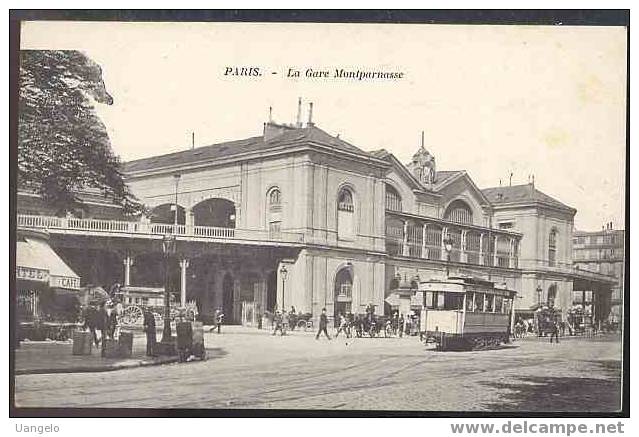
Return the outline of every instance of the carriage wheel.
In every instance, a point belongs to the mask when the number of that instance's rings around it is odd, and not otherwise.
[[[141,308],[137,306],[129,306],[123,310],[123,315],[122,320],[122,324],[126,326],[131,326],[141,324],[144,316]]]
[[[300,329],[304,329],[305,332],[307,328],[307,322],[304,320],[300,320],[299,322],[298,320],[297,327]]]

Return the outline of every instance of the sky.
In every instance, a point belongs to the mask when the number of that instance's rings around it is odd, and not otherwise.
[[[306,102],[314,102],[313,123],[364,150],[386,149],[406,164],[419,147],[423,130],[426,148],[435,156],[438,170],[466,170],[480,189],[508,183],[512,172],[512,185],[527,183],[533,173],[537,188],[578,210],[574,225],[581,230],[597,230],[611,220],[617,228],[624,228],[626,116],[626,32],[620,27],[364,24],[26,22],[21,30],[22,49],[72,49],[81,50],[102,66],[105,85],[115,102],[112,106],[98,105],[97,109],[108,130],[114,152],[126,161],[190,148],[194,131],[196,147],[261,134],[271,106],[275,122],[295,122],[298,96],[304,99],[304,120],[307,116]],[[404,72],[400,80],[352,80],[305,78],[308,69],[331,72],[337,68]],[[260,67],[262,77],[224,75],[227,67]],[[301,78],[286,78],[289,68],[301,71]]]

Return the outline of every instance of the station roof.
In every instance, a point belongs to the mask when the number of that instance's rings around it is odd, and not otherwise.
[[[531,184],[510,186],[496,187],[483,189],[482,191],[488,200],[494,205],[513,203],[537,203],[557,208],[571,211],[575,213],[575,209],[548,195],[538,190]]]
[[[269,137],[262,135],[239,140],[224,142],[177,152],[130,161],[123,164],[124,174],[186,164],[215,160],[248,153],[273,149],[283,146],[307,145],[312,144],[361,155],[369,158],[374,156],[339,138],[331,135],[314,125],[308,125],[304,127],[293,127],[285,125],[273,125],[281,129],[279,134]]]

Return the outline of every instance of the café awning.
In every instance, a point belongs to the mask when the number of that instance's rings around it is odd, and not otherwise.
[[[48,283],[50,287],[73,290],[78,290],[80,287],[80,278],[60,257],[49,245],[46,241],[33,238],[25,238],[24,241],[18,241],[16,249],[16,279]]]

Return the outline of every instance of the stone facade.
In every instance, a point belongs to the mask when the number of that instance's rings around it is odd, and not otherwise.
[[[422,143],[410,164],[404,165],[386,150],[366,152],[312,125],[282,125],[269,121],[260,136],[127,162],[123,172],[132,191],[152,212],[131,222],[47,219],[19,216],[24,225],[60,228],[56,241],[67,251],[106,250],[124,261],[114,266],[87,267],[84,282],[94,282],[92,271],[100,270],[100,280],[109,275],[125,284],[143,286],[162,285],[159,237],[168,232],[178,235],[178,248],[168,274],[182,300],[195,300],[203,314],[210,315],[220,307],[231,322],[246,321],[246,314],[294,306],[296,310],[317,316],[324,307],[331,316],[344,311],[360,313],[372,303],[378,315],[391,310],[385,303],[401,279],[416,282],[448,276],[473,276],[506,285],[519,293],[515,308],[527,310],[553,290],[555,305],[568,309],[572,283],[568,266],[572,264],[572,226],[575,210],[528,186],[479,189],[465,171],[438,171],[435,160]],[[554,231],[552,264],[549,258],[548,237]],[[536,288],[540,286],[546,295],[539,297]],[[106,239],[86,239],[104,235]],[[112,213],[101,218],[113,219]]]

